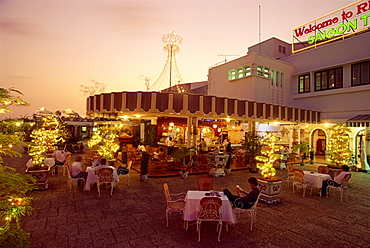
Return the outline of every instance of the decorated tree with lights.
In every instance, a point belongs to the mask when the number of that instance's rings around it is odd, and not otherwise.
[[[42,117],[42,123],[40,127],[33,130],[31,134],[32,142],[30,146],[30,150],[29,155],[32,156],[33,161],[33,165],[37,168],[41,165],[46,157],[46,152],[50,152],[53,151],[56,144],[65,142],[66,136],[67,138],[67,133],[63,124],[61,120],[52,115]]]
[[[30,239],[30,234],[23,230],[20,221],[22,216],[31,214],[33,208],[31,205],[33,198],[29,193],[35,188],[33,183],[35,180],[32,176],[16,173],[14,168],[12,168],[0,165],[0,238],[0,247],[26,247]]]
[[[92,149],[96,150],[97,153],[101,156],[109,160],[114,158],[114,153],[118,151],[119,147],[119,132],[117,128],[111,127],[101,127],[96,131],[95,131],[93,135],[87,143],[88,146]]]
[[[257,163],[257,167],[261,170],[261,174],[264,178],[268,179],[272,179],[275,176],[276,172],[275,168],[273,166],[274,162],[278,159],[282,159],[282,155],[278,153],[282,148],[284,146],[275,143],[281,139],[274,134],[275,133],[270,133],[268,132],[262,139],[261,141],[263,145],[261,149],[261,155],[255,156],[256,160],[261,161]]]
[[[7,113],[12,111],[8,108],[10,107],[15,106],[19,107],[24,106],[28,106],[29,104],[22,100],[21,97],[22,93],[14,88],[5,89],[7,88],[0,88],[0,113]],[[13,150],[15,146],[24,144],[21,137],[17,136],[10,132],[2,132],[0,135],[0,154],[2,155],[17,156],[21,156],[21,154]],[[2,157],[0,157],[0,163],[2,163]]]
[[[352,155],[352,151],[350,149],[350,136],[351,132],[347,126],[346,124],[337,124],[330,128],[330,142],[328,146],[329,157],[328,159],[332,164],[339,165],[344,164],[348,164],[350,160]]]
[[[26,247],[29,243],[30,235],[22,229],[20,220],[22,216],[30,214],[33,208],[30,204],[33,199],[29,193],[35,186],[31,183],[35,181],[31,176],[18,174],[15,169],[3,165],[2,157],[0,157],[0,247]],[[21,92],[11,88],[10,89],[0,88],[0,113],[12,112],[11,111],[8,106],[26,106],[29,105],[20,98]],[[14,135],[14,133],[7,132],[5,133],[0,133],[0,155],[17,156],[21,156],[21,154],[11,149],[15,146],[23,144],[23,143],[19,136]]]

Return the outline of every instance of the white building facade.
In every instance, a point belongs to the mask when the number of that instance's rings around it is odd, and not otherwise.
[[[330,136],[330,127],[336,123],[347,123],[351,131],[351,149],[354,155],[354,159],[362,169],[369,169],[364,154],[370,154],[370,38],[370,2],[360,1],[349,7],[343,8],[338,13],[334,12],[328,16],[324,16],[325,21],[330,17],[333,23],[327,23],[326,31],[315,32],[316,36],[312,35],[305,42],[301,39],[299,45],[288,43],[276,38],[272,38],[250,47],[246,55],[209,69],[208,94],[213,95],[290,106],[305,109],[320,111],[322,124],[283,124],[282,128],[288,130],[290,147],[295,142],[309,142],[316,154],[325,154]],[[347,24],[339,24],[339,19],[342,14],[352,12],[359,15],[347,20]],[[326,35],[325,42],[319,42],[320,32]],[[332,41],[328,37],[329,32],[337,32]],[[318,41],[316,45],[309,44],[315,37]],[[316,27],[324,23],[317,19],[315,21]],[[310,27],[312,30],[312,24],[305,24],[304,28]],[[353,26],[351,30],[345,30],[349,25]],[[362,26],[356,25],[362,20]],[[358,31],[354,28],[362,28]]]

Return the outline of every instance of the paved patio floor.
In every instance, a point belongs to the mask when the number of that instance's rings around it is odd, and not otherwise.
[[[151,178],[145,183],[139,181],[139,174],[132,170],[130,187],[121,182],[111,197],[108,189],[103,189],[99,198],[96,186],[90,192],[85,192],[74,185],[70,193],[67,187],[67,177],[61,174],[49,176],[49,190],[39,192],[39,199],[35,201],[33,214],[23,219],[24,227],[31,235],[31,247],[147,247],[295,247],[370,247],[370,192],[370,174],[355,171],[349,183],[349,197],[340,202],[339,192],[332,194],[327,198],[321,198],[315,195],[319,192],[315,188],[311,196],[302,197],[302,192],[293,193],[285,182],[281,194],[281,204],[271,205],[258,203],[257,220],[251,232],[249,218],[243,214],[236,225],[229,226],[229,231],[222,229],[221,242],[217,241],[216,227],[208,223],[202,224],[201,240],[198,244],[196,226],[192,224],[187,231],[183,229],[183,224],[180,213],[171,215],[169,227],[166,227],[165,214],[165,200],[161,184],[168,181],[171,193],[185,192],[190,189],[197,189],[197,180],[201,175],[191,175],[185,181],[179,177]],[[226,177],[215,178],[215,189],[229,188],[235,193],[235,185],[239,184],[242,188],[249,190],[247,177],[260,175],[242,171],[234,171]],[[17,168],[22,174],[28,156],[21,158],[5,158],[6,165]],[[299,169],[316,171],[319,164],[307,164],[303,166],[295,165]],[[279,170],[276,175],[286,180],[287,170]]]

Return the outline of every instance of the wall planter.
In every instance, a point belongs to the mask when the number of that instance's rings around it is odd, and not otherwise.
[[[261,193],[260,200],[268,204],[276,204],[281,202],[280,199],[280,195],[279,197],[281,190],[283,181],[279,178],[268,179],[262,178],[258,178],[259,188],[265,190]]]
[[[25,172],[25,173],[30,175],[37,180],[35,184],[38,188],[40,190],[47,190],[48,188],[48,177],[50,169],[48,166],[47,168],[43,169],[34,169],[28,168]]]

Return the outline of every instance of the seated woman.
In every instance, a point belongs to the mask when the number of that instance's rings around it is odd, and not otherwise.
[[[164,160],[165,158],[165,152],[164,148],[160,147],[162,148],[159,148],[159,152],[157,153],[158,152],[154,152],[154,155],[153,160],[158,161]]]
[[[342,165],[341,170],[338,172],[336,174],[333,179],[329,179],[325,181],[323,181],[322,186],[321,192],[321,196],[326,196],[326,190],[329,184],[330,185],[337,187],[339,187],[342,183],[346,175],[350,174],[349,170],[350,168],[346,165]]]
[[[77,156],[71,166],[70,173],[71,173],[71,177],[76,178],[82,178],[86,180],[87,176],[87,172],[82,170],[82,158],[81,156]],[[83,184],[80,182],[83,180],[78,180],[78,185],[79,187],[83,187]]]

